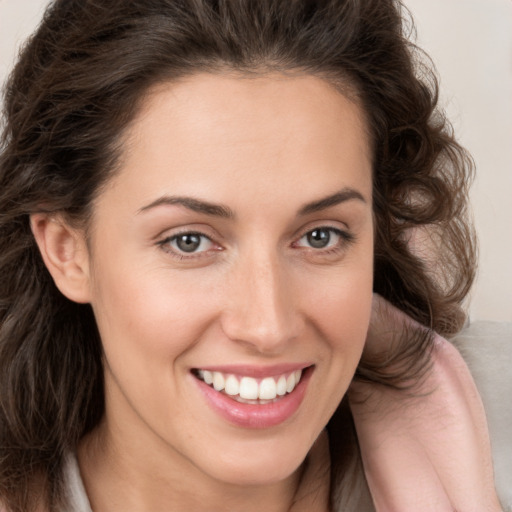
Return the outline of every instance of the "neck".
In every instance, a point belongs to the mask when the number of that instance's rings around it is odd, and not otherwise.
[[[104,423],[82,440],[78,450],[79,466],[92,509],[96,512],[105,512],[113,510],[134,511],[169,512],[185,510],[192,512],[204,511],[206,503],[210,512],[226,512],[234,510],[253,512],[264,510],[270,512],[284,512],[299,510],[292,506],[300,483],[303,467],[298,468],[294,473],[284,480],[267,484],[237,485],[211,478],[177,453],[156,452],[145,446],[131,446],[129,450],[122,447]]]

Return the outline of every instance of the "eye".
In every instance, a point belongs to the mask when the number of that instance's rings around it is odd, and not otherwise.
[[[342,242],[348,242],[352,240],[352,236],[350,234],[338,229],[330,227],[319,227],[307,232],[301,237],[295,245],[301,247],[308,247],[314,249],[326,249],[338,247],[344,243]]]
[[[204,252],[212,249],[214,244],[206,235],[195,232],[186,232],[175,235],[163,241],[162,245],[169,247],[176,253],[188,254]]]

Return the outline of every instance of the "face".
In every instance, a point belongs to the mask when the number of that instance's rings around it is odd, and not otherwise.
[[[106,399],[105,431],[111,442],[131,453],[141,465],[151,464],[154,471],[171,471],[172,466],[197,477],[238,484],[264,484],[285,479],[297,469],[340,402],[352,378],[365,341],[371,307],[373,238],[370,152],[360,109],[321,79],[307,76],[244,78],[202,74],[175,84],[161,85],[152,92],[125,137],[122,167],[98,198],[94,207],[90,245],[90,297],[104,347]]]

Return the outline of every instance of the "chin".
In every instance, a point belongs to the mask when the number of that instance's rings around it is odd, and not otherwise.
[[[210,474],[214,478],[227,484],[238,486],[259,486],[276,484],[291,477],[302,465],[313,443],[296,440],[291,436],[285,441],[264,439],[259,442],[241,443],[239,447],[236,444],[214,458],[204,462],[203,471]]]

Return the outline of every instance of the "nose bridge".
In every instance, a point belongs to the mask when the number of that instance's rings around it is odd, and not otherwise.
[[[287,281],[286,271],[278,256],[269,251],[259,250],[247,258],[239,261],[237,271],[233,273],[229,291],[231,298],[230,305],[224,319],[224,331],[232,339],[252,345],[260,352],[270,352],[277,351],[289,341],[296,337],[300,330],[300,316],[295,306],[292,296],[292,292]]]

